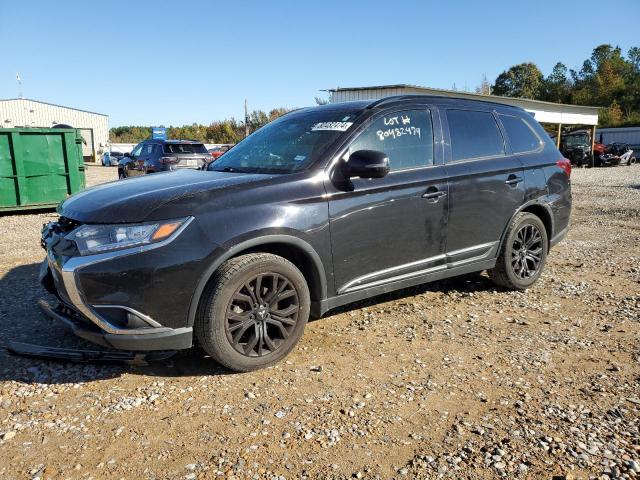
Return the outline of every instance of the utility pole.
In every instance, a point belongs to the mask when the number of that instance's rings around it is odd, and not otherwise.
[[[247,99],[246,98],[244,103],[245,121],[245,139],[249,134],[248,115]]]
[[[22,82],[19,73],[16,73],[16,79],[18,86],[18,98],[22,99],[23,98],[24,98],[22,90]]]

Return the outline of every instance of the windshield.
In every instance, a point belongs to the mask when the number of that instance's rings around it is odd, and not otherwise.
[[[304,170],[322,155],[333,142],[351,127],[359,111],[321,107],[288,114],[266,125],[235,146],[214,162],[209,165],[208,170],[250,173],[269,173],[284,174]]]
[[[209,153],[203,144],[191,143],[165,143],[164,146],[164,153],[181,154],[190,154],[194,153],[203,154]]]
[[[584,135],[570,135],[566,137],[565,138],[565,142],[566,146],[581,146],[588,145],[590,144],[588,136],[586,134]]]

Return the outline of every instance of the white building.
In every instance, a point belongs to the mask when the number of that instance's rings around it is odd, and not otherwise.
[[[82,110],[24,98],[0,100],[0,128],[27,127],[35,128],[40,127],[50,128],[56,125],[67,125],[71,127],[80,129],[85,142],[83,146],[83,155],[86,161],[94,161],[101,152],[107,148],[109,139],[108,115],[91,112]]]

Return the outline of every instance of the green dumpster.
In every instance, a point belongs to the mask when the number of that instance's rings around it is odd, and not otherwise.
[[[0,211],[40,208],[55,206],[68,196],[84,188],[85,184],[85,169],[82,153],[82,137],[77,129],[30,128],[12,128],[10,129],[0,129]]]

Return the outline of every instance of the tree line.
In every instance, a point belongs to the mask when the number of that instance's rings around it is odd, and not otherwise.
[[[640,47],[631,47],[625,56],[619,47],[604,44],[595,48],[589,58],[585,60],[579,70],[569,69],[561,62],[556,63],[549,75],[545,77],[535,63],[528,62],[515,65],[504,71],[499,75],[489,89],[490,94],[548,101],[558,103],[594,106],[600,107],[599,116],[600,127],[611,126],[640,126]],[[475,90],[487,89],[486,80]]]
[[[515,65],[502,72],[492,85],[485,77],[476,89],[477,93],[534,99],[566,104],[600,106],[599,126],[640,126],[640,47],[631,47],[625,56],[619,47],[604,44],[595,48],[589,58],[585,60],[579,70],[570,69],[561,62],[557,62],[550,74],[545,77],[535,63],[527,62]],[[252,132],[289,111],[287,108],[275,108],[267,113],[261,110],[255,110],[248,114],[246,121],[233,118],[215,121],[208,125],[196,124],[168,128],[168,138],[197,140],[206,143],[236,143],[245,137],[245,131]],[[151,127],[141,126],[123,126],[110,129],[110,142],[115,143],[136,143],[151,136]],[[316,103],[326,103],[326,101],[316,98]]]
[[[233,118],[215,121],[208,125],[194,124],[177,127],[167,127],[167,137],[173,139],[184,139],[200,141],[204,143],[212,143],[233,144],[239,142],[245,135],[245,131],[252,132],[291,110],[286,108],[274,108],[267,113],[261,110],[254,110],[248,114],[246,120],[240,120]],[[123,126],[110,128],[110,143],[136,143],[151,137],[151,127],[145,126]]]

